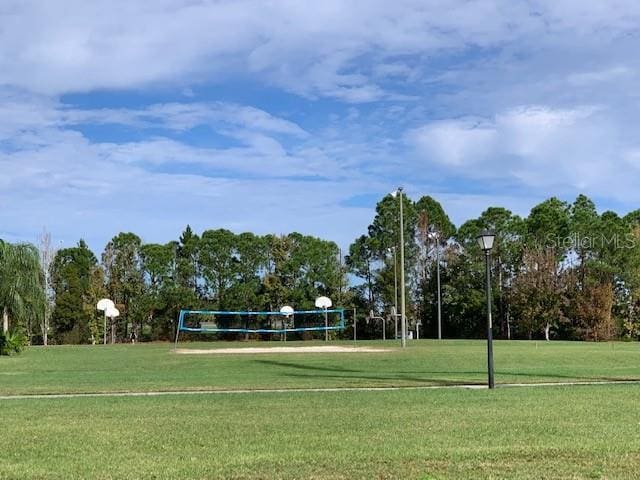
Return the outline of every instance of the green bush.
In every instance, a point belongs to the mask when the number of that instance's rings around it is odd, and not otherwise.
[[[0,355],[10,355],[14,353],[19,353],[23,350],[27,343],[27,339],[22,333],[17,331],[5,333],[0,333]]]

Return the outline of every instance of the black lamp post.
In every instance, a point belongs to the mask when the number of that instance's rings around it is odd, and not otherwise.
[[[492,232],[486,231],[482,231],[477,237],[478,242],[485,255],[486,283],[487,309],[487,338],[488,372],[488,387],[492,390],[494,387],[494,378],[492,334],[491,294],[490,271],[490,253],[494,242],[495,236]]]

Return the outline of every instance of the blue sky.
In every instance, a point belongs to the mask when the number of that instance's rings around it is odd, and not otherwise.
[[[640,4],[630,1],[349,1],[298,2],[158,0],[154,2],[61,0],[54,2],[8,0],[0,7],[0,238],[34,241],[45,226],[57,241],[70,246],[83,237],[97,253],[118,231],[134,231],[149,243],[176,239],[187,223],[197,231],[222,227],[237,231],[284,233],[294,230],[335,240],[344,247],[367,229],[377,200],[400,184],[415,200],[426,193],[440,200],[456,224],[476,216],[490,205],[501,205],[525,216],[536,203],[552,195],[571,201],[580,192],[596,200],[598,207],[624,213],[638,207],[640,196],[639,80]]]

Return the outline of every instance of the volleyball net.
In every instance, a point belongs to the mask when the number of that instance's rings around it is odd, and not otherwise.
[[[274,334],[292,332],[315,332],[341,330],[345,329],[345,321],[344,308],[335,308],[337,309],[304,310],[287,313],[266,311],[259,312],[243,311],[180,310],[178,322],[178,332],[201,333],[237,333]]]

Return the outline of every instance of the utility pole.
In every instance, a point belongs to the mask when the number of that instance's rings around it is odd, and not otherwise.
[[[441,295],[440,272],[440,250],[439,235],[436,235],[436,250],[437,272],[437,314],[438,336],[438,340],[442,340],[442,333],[441,310]]]
[[[394,304],[395,308],[394,313],[394,322],[395,328],[394,335],[394,339],[397,339],[398,335],[398,320],[397,316],[398,308],[398,277],[397,258],[396,251],[398,246],[394,246],[393,249],[394,274]]]
[[[401,344],[404,349],[406,346],[406,310],[405,287],[405,272],[404,231],[403,208],[403,188],[399,186],[398,190],[400,202],[400,259],[401,269],[400,273],[401,303],[401,338],[402,336]]]

